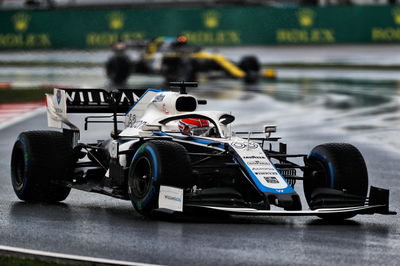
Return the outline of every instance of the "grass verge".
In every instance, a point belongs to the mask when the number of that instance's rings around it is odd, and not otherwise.
[[[52,93],[53,89],[35,88],[14,89],[10,89],[0,90],[0,104],[5,103],[15,103],[24,102],[43,101],[44,103],[45,97],[45,93]]]
[[[55,260],[40,260],[36,259],[20,258],[16,257],[0,256],[0,265],[9,266],[50,266],[54,265],[61,266],[73,265],[84,266],[95,265],[90,263],[85,263],[73,262],[66,264],[67,263],[58,262]]]

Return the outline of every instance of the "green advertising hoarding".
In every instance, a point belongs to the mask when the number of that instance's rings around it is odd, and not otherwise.
[[[79,49],[106,48],[118,40],[135,39],[147,39],[159,36],[175,36],[179,34],[186,34],[191,43],[202,45],[260,45],[283,44],[322,44],[345,43],[375,43],[400,42],[400,7],[384,6],[369,6],[353,7],[340,6],[336,7],[302,8],[274,8],[270,7],[248,8],[217,8],[213,9],[193,8],[128,9],[72,10],[0,11],[0,49]]]

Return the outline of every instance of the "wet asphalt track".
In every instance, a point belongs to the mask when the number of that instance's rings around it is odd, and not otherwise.
[[[228,219],[188,217],[177,220],[149,220],[135,213],[130,203],[95,194],[91,194],[74,190],[65,202],[60,204],[29,204],[19,201],[12,190],[9,173],[10,150],[19,131],[46,128],[46,118],[43,114],[0,131],[0,244],[56,252],[157,264],[178,265],[390,265],[398,265],[400,261],[400,230],[398,216],[359,216],[339,224],[328,224],[316,218],[308,217],[233,217]],[[391,209],[399,212],[400,192],[400,114],[399,107],[400,91],[397,83],[385,82],[309,82],[300,83],[280,82],[245,88],[238,83],[220,82],[201,86],[198,90],[199,97],[208,99],[210,109],[220,109],[233,112],[237,119],[235,129],[257,129],[266,123],[277,124],[279,133],[289,145],[287,151],[295,153],[307,153],[317,144],[327,142],[349,142],[355,144],[365,156],[370,176],[370,184],[391,189]],[[109,129],[91,126],[91,132],[101,129],[103,137],[107,136]],[[98,136],[86,132],[82,137],[83,141],[94,139]],[[302,184],[297,183],[295,188],[301,192]],[[73,121],[80,121],[80,117],[74,114]]]

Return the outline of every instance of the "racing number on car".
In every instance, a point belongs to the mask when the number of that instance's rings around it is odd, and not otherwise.
[[[240,149],[244,149],[248,147],[250,149],[254,149],[258,148],[258,144],[253,142],[246,143],[244,142],[233,142],[232,145],[236,148]]]
[[[133,127],[133,126],[136,121],[136,115],[134,114],[129,114],[126,116],[125,125],[125,126],[130,128]]]
[[[275,178],[277,177],[269,176],[264,176],[265,181],[268,183],[276,184],[280,182]]]

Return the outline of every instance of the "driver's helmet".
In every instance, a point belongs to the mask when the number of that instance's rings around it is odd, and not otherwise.
[[[183,135],[192,136],[192,135],[197,136],[203,136],[207,134],[209,132],[210,128],[210,124],[208,120],[207,119],[195,118],[187,118],[179,120],[178,126],[180,130],[180,131]]]
[[[188,42],[188,38],[184,35],[179,35],[172,44],[172,47],[177,48],[185,47],[186,46]]]
[[[124,52],[126,49],[126,45],[125,43],[120,41],[121,42],[117,42],[112,45],[113,50],[116,52]]]
[[[188,40],[187,36],[183,35],[179,35],[177,38],[177,42],[179,42],[181,44],[185,44],[189,41]]]

